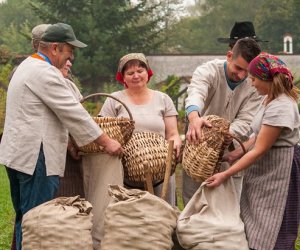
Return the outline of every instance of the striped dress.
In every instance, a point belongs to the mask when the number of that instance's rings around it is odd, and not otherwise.
[[[294,101],[285,95],[282,95],[265,106],[261,105],[257,113],[251,126],[254,133],[258,134],[262,124],[281,127],[282,129],[280,136],[268,152],[252,165],[245,171],[243,187],[241,198],[241,216],[245,225],[245,230],[250,249],[261,250],[273,250],[276,244],[283,219],[287,202],[294,152],[294,147],[299,140],[299,132],[298,130],[300,123],[297,105]]]

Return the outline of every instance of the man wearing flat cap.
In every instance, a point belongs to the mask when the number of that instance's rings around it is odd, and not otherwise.
[[[16,235],[17,249],[21,249],[22,234],[21,225],[23,215],[32,208],[53,198],[57,190],[59,182],[59,176],[63,176],[65,165],[65,159],[69,132],[80,147],[93,141],[102,146],[109,153],[115,155],[122,153],[122,147],[118,142],[109,138],[98,126],[74,96],[59,69],[69,60],[73,60],[75,47],[82,48],[87,46],[77,39],[70,24],[56,23],[47,28],[39,45],[38,52],[27,58],[19,65],[10,82],[7,94],[6,113],[3,136],[0,146],[0,163],[5,165],[10,182],[12,200],[16,214]]]

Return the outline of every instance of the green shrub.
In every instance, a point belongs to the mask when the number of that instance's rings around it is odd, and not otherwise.
[[[6,91],[4,89],[0,88],[0,133],[2,133],[4,124],[5,112],[5,107],[6,95]]]

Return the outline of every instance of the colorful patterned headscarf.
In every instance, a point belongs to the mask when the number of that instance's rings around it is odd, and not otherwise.
[[[285,74],[288,79],[291,83],[293,82],[293,78],[292,74],[283,61],[276,56],[263,52],[260,54],[251,61],[248,67],[250,74],[262,80],[268,81],[272,81],[274,76],[279,73]]]
[[[146,65],[147,69],[148,77],[148,82],[153,74],[153,73],[149,65],[148,61],[143,53],[131,53],[122,57],[119,62],[118,69],[116,76],[116,80],[120,82],[127,87],[122,74],[122,71],[126,63],[132,60],[138,60],[142,62]]]

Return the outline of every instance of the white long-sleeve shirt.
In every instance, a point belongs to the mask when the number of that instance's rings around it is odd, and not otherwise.
[[[69,132],[79,146],[83,146],[95,140],[102,134],[101,130],[88,113],[78,101],[79,95],[75,93],[70,84],[62,75],[58,69],[44,61],[35,58],[29,57],[21,63],[12,78],[8,88],[6,107],[6,113],[4,129],[2,140],[0,146],[0,163],[8,167],[27,174],[33,174],[42,142],[45,158],[47,175],[58,175],[62,176],[64,172],[66,153]]]
[[[225,60],[216,59],[205,63],[197,68],[194,73],[190,84],[187,91],[188,95],[186,99],[186,108],[192,105],[199,107],[199,112],[201,116],[208,115],[217,115],[229,120],[231,123],[230,128],[230,132],[244,140],[250,130],[250,124],[254,115],[256,113],[262,98],[251,85],[251,81],[247,79],[232,90],[230,88],[227,83],[224,68]]]

